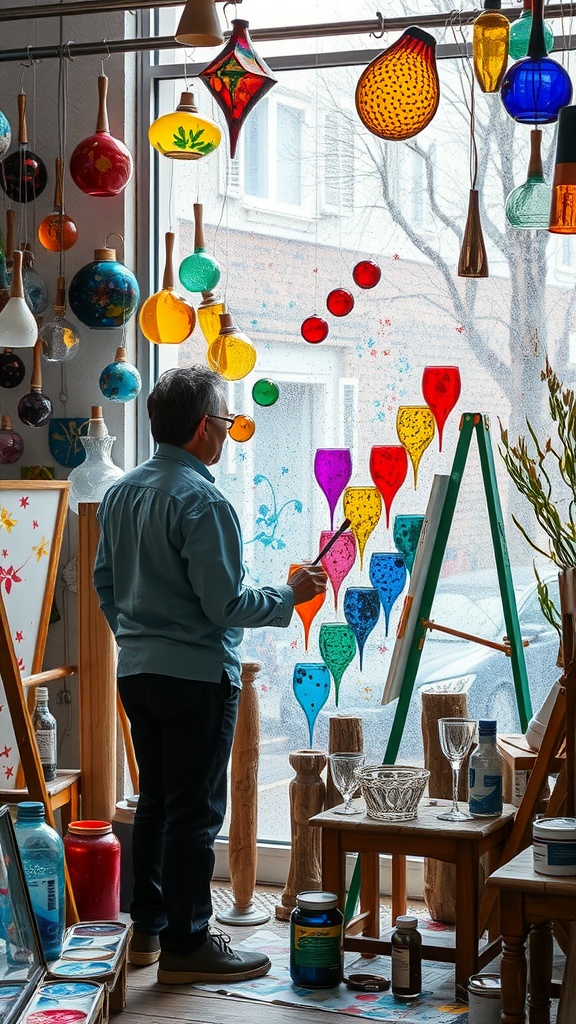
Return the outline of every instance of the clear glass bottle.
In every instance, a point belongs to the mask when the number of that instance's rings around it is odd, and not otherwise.
[[[493,720],[480,720],[478,726],[479,742],[472,752],[469,764],[469,811],[473,818],[491,817],[501,815],[503,808],[502,787],[503,759],[496,745],[497,722]]]
[[[410,916],[397,916],[396,921],[396,928],[391,937],[392,955],[392,993],[395,998],[409,1000],[417,998],[421,994],[422,982],[422,939],[418,929],[418,921],[416,917]]]
[[[85,461],[70,472],[69,508],[77,514],[79,502],[100,502],[108,488],[123,475],[123,471],[112,462],[111,450],[116,438],[108,434],[102,415],[102,407],[94,406],[89,424],[87,436],[79,438],[86,451]]]
[[[61,955],[65,923],[64,859],[63,839],[44,821],[44,805],[40,802],[27,801],[18,804],[17,819],[14,828],[25,877],[38,927],[46,961],[57,959]]]
[[[53,781],[57,775],[57,725],[56,720],[49,710],[48,703],[49,696],[47,687],[36,687],[36,704],[33,719],[33,726],[44,776],[46,781]]]

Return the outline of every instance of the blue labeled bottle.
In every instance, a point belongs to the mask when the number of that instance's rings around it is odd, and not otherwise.
[[[293,983],[303,988],[326,988],[336,986],[342,981],[343,916],[337,905],[338,901],[337,894],[318,891],[304,891],[296,895],[296,906],[290,916],[290,973]]]
[[[502,785],[503,767],[503,759],[496,745],[497,722],[493,720],[480,720],[478,724],[479,743],[472,752],[469,764],[469,811],[473,818],[492,817],[501,815],[503,810]]]
[[[61,955],[65,926],[64,849],[62,840],[58,833],[45,822],[44,805],[40,802],[29,802],[18,803],[17,819],[14,828],[24,873],[40,935],[43,951],[47,961],[55,960]]]

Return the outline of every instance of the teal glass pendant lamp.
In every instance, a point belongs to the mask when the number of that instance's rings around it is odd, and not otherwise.
[[[523,0],[523,9],[519,18],[511,24],[509,35],[509,56],[515,61],[527,56],[533,18],[532,9],[532,0]],[[554,43],[554,36],[553,31],[548,23],[544,21],[544,41],[547,55],[552,51]]]
[[[548,230],[551,195],[551,187],[544,181],[541,154],[541,131],[535,128],[530,132],[531,144],[530,159],[526,181],[511,192],[506,200],[505,211],[506,217],[510,224],[517,229],[534,230]]]
[[[557,120],[560,109],[571,102],[572,94],[572,86],[569,74],[558,62],[547,56],[544,34],[543,9],[543,0],[533,0],[533,18],[527,57],[516,62],[507,72],[501,85],[501,96],[503,104],[509,115],[519,122],[532,125],[552,123]]]

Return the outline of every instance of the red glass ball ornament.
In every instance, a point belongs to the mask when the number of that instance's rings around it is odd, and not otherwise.
[[[329,327],[327,322],[321,317],[315,315],[309,317],[304,320],[301,326],[301,334],[306,341],[312,344],[316,344],[325,340],[329,332]]]
[[[350,313],[354,306],[354,299],[351,293],[344,289],[340,288],[331,291],[327,297],[326,304],[329,312],[336,316],[341,317]]]
[[[364,289],[369,289],[375,287],[379,282],[381,278],[381,270],[377,263],[371,260],[365,260],[357,263],[353,270],[353,278],[356,285]]]

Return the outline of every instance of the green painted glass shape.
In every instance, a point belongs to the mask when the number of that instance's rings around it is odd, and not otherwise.
[[[356,640],[353,632],[348,625],[337,623],[323,623],[320,629],[319,640],[320,653],[334,680],[335,694],[335,703],[338,707],[339,699],[339,690],[343,675],[346,669],[352,661],[356,652]]]

